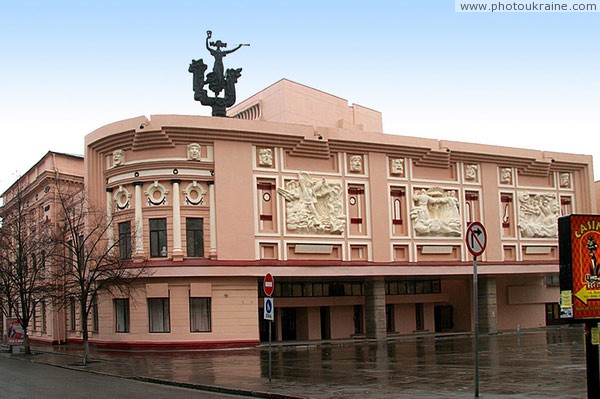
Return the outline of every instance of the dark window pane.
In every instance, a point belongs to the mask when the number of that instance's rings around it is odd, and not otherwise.
[[[186,218],[186,235],[187,257],[204,257],[204,248],[203,225],[203,218]]]

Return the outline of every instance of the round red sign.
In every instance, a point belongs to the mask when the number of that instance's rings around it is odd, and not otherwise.
[[[267,273],[263,281],[263,288],[265,295],[271,297],[274,291],[274,281],[273,276],[269,273]]]

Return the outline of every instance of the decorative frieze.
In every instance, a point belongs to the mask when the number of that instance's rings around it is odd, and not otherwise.
[[[461,220],[459,212],[458,199],[455,190],[445,190],[439,187],[434,187],[427,189],[418,189],[414,191],[413,198],[414,205],[410,212],[410,216],[413,222],[413,228],[417,236],[460,236],[461,232]]]
[[[291,180],[286,183],[285,189],[278,187],[277,192],[286,200],[286,224],[288,231],[301,234],[340,234],[344,233],[346,217],[343,212],[343,206],[342,202],[343,192],[341,183],[328,182],[325,178],[317,179],[312,178],[308,172],[298,172],[298,180]]]

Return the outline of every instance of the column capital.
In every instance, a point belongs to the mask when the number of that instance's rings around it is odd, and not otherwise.
[[[106,192],[108,193],[112,193],[113,192],[113,188],[106,188]]]
[[[179,184],[181,183],[181,179],[171,179],[171,184],[177,184],[175,183]]]
[[[208,186],[214,185],[215,181],[214,183],[214,180],[208,180],[210,181],[206,181],[207,185],[210,185]]]
[[[132,183],[134,184],[132,185],[137,186],[142,186],[143,184],[143,182],[137,181]]]

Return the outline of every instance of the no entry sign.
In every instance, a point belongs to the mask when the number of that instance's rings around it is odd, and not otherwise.
[[[271,273],[267,273],[263,281],[263,286],[264,294],[269,297],[273,295],[274,289],[274,279]]]

